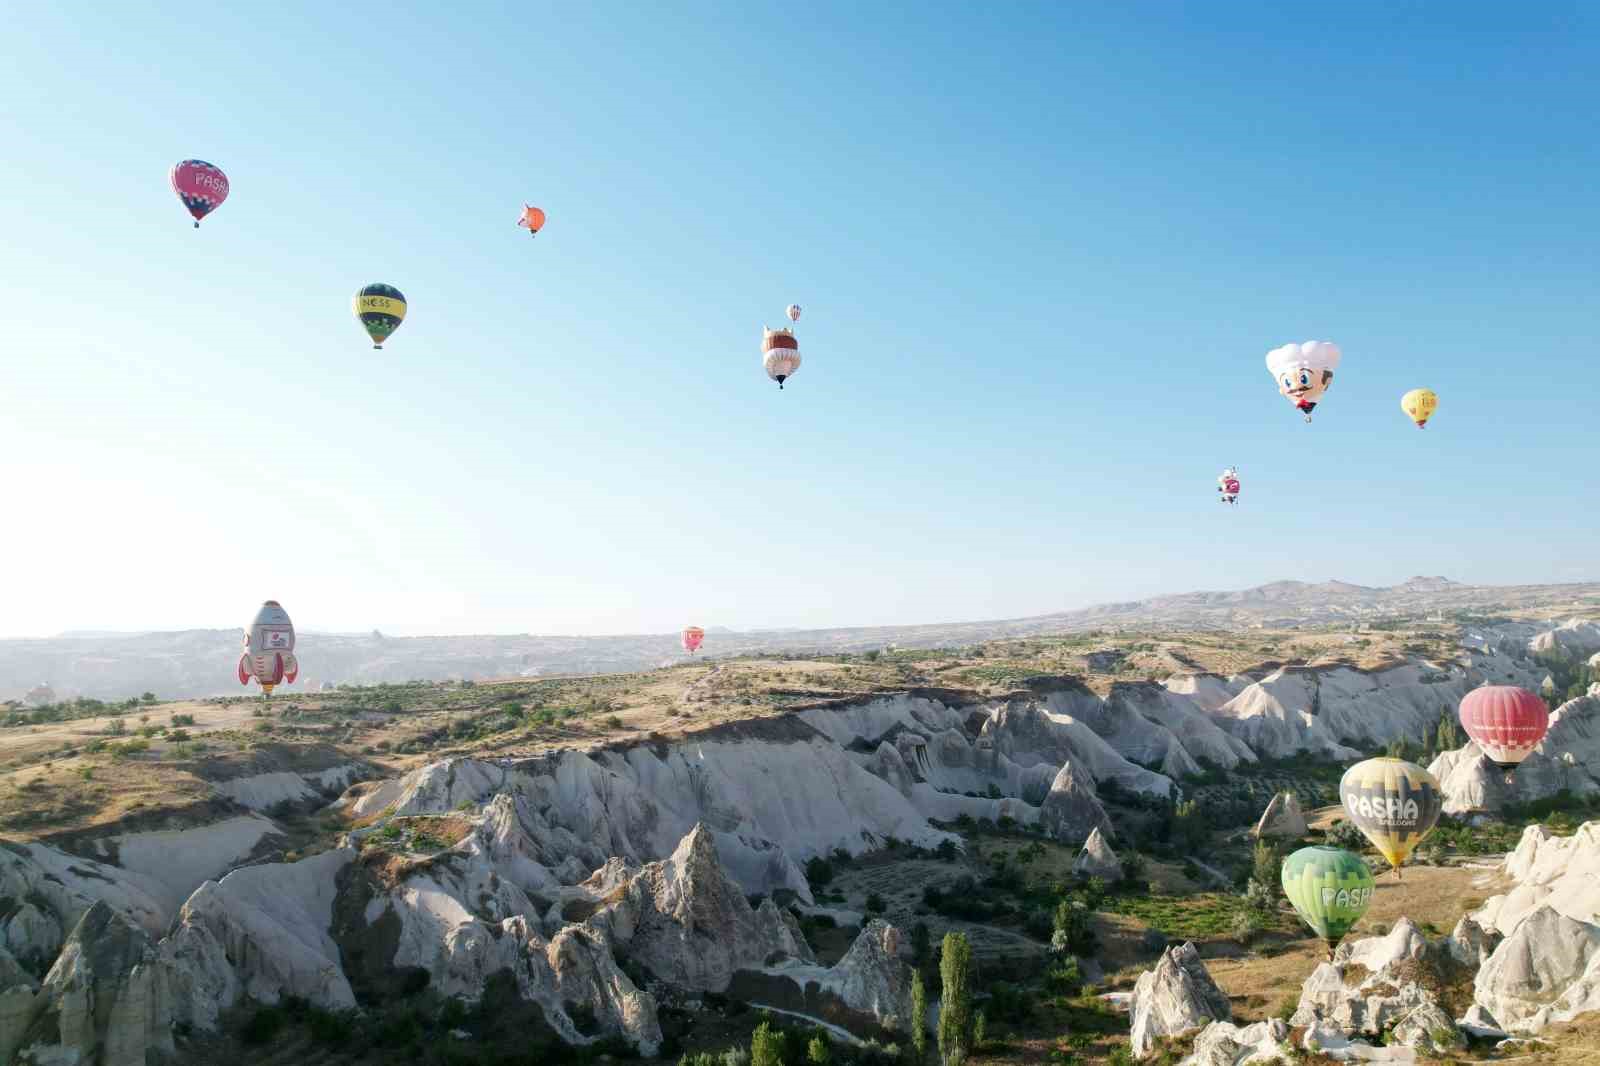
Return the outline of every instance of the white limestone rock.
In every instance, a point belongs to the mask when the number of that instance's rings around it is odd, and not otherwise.
[[[1074,764],[1070,760],[1061,766],[1054,779],[1040,812],[1039,822],[1053,839],[1064,841],[1086,840],[1093,834],[1110,835],[1113,831],[1111,823],[1098,798],[1088,785],[1080,779],[1080,774]]]
[[[1288,1026],[1280,1019],[1271,1019],[1240,1027],[1228,1021],[1215,1021],[1206,1026],[1195,1039],[1192,1053],[1181,1062],[1179,1066],[1245,1066],[1250,1063],[1264,1063],[1285,1059],[1283,1048],[1289,1037]]]
[[[1131,1002],[1131,1047],[1135,1057],[1142,1057],[1150,1051],[1158,1038],[1179,1035],[1198,1029],[1214,1021],[1231,1021],[1231,1009],[1228,999],[1210,976],[1192,942],[1165,949],[1155,968],[1142,974],[1136,983]]]
[[[1284,791],[1276,794],[1266,807],[1252,832],[1255,837],[1262,839],[1276,839],[1299,840],[1310,832],[1296,795],[1291,791]]]
[[[1600,990],[1600,925],[1575,920],[1543,904],[1524,917],[1481,967],[1474,984],[1474,1001],[1494,1016],[1508,1032],[1535,1033],[1551,1021],[1564,1020],[1586,1009],[1600,1008],[1600,999],[1590,1003],[1591,986]]]
[[[1074,875],[1085,878],[1098,878],[1108,884],[1119,882],[1125,877],[1122,864],[1110,846],[1098,824],[1090,833],[1072,867]]]

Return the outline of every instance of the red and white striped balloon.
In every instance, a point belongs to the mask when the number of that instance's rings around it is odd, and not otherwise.
[[[801,307],[797,304],[792,304],[787,307],[786,312],[787,316],[791,322],[797,322],[801,314]]]
[[[697,626],[687,626],[682,632],[681,639],[682,645],[686,652],[693,654],[699,650],[704,638],[704,630]]]
[[[1482,686],[1467,694],[1459,706],[1459,718],[1466,732],[1492,762],[1503,769],[1510,769],[1521,763],[1543,739],[1548,729],[1549,713],[1545,701],[1521,687],[1503,686]]]

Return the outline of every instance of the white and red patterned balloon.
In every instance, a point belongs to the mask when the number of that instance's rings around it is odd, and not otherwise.
[[[1460,720],[1467,734],[1496,766],[1509,770],[1521,763],[1544,738],[1548,728],[1549,712],[1545,702],[1535,694],[1515,686],[1486,686],[1470,691],[1462,700],[1459,709]]]
[[[189,159],[174,165],[170,174],[170,181],[174,191],[194,219],[194,225],[197,229],[200,221],[223,203],[228,196],[230,187],[228,179],[221,169],[212,164],[199,160]]]
[[[797,322],[801,314],[801,307],[797,304],[790,304],[786,310],[786,314],[791,322]]]
[[[704,640],[704,631],[701,627],[689,626],[682,631],[681,639],[682,645],[686,652],[693,654],[697,652]]]

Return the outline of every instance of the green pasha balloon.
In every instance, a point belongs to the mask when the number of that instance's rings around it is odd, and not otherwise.
[[[1281,883],[1285,894],[1301,918],[1327,945],[1330,960],[1337,944],[1369,908],[1375,888],[1374,878],[1364,861],[1348,851],[1328,846],[1314,846],[1298,850],[1284,860],[1281,870]]]
[[[374,343],[374,348],[381,351],[383,343],[401,324],[405,317],[407,308],[405,298],[397,288],[383,283],[373,283],[364,287],[356,293],[353,299],[353,311]]]
[[[1342,777],[1339,794],[1346,814],[1390,864],[1398,880],[1400,866],[1435,826],[1442,810],[1442,797],[1438,781],[1426,770],[1410,762],[1396,758],[1379,757],[1355,764]]]

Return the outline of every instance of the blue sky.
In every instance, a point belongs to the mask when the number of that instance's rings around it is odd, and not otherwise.
[[[0,69],[0,398],[9,516],[0,634],[243,624],[262,598],[280,598],[302,628],[432,632],[660,632],[688,621],[737,627],[925,622],[1039,613],[1113,599],[1292,578],[1386,584],[1420,572],[1489,583],[1593,579],[1597,489],[1594,394],[1597,11],[1582,4],[739,5],[351,8],[290,4],[270,14],[159,5],[100,10],[8,4],[9,63]],[[1312,338],[1338,341],[1345,361],[1313,425],[1302,424],[1262,366],[1268,348]],[[191,156],[223,166],[233,192],[197,233],[166,183],[171,163]],[[411,312],[384,352],[374,352],[349,312],[353,290],[375,280],[401,288]],[[798,301],[804,368],[781,394],[760,372],[759,333]],[[1400,392],[1422,383],[1442,394],[1441,413],[1421,434],[1397,410]],[[1237,511],[1216,504],[1213,478],[1235,462],[1246,483]],[[524,199],[550,213],[536,241],[513,225]]]

